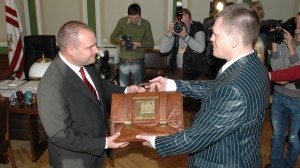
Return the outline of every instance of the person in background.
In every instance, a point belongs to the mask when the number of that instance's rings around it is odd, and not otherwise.
[[[300,79],[300,66],[294,66],[292,67],[280,70],[273,71],[269,72],[270,80],[273,81],[294,81]]]
[[[300,66],[295,66],[293,67],[292,67],[280,70],[274,71],[269,72],[270,80],[273,81],[274,81],[279,84],[284,85],[290,82],[294,82],[295,85],[297,89],[300,89],[300,75],[299,70],[300,72]],[[300,135],[300,131],[299,129],[299,133]]]
[[[300,90],[296,88],[294,82],[291,82],[284,85],[278,84],[274,85],[274,91],[272,95],[273,99],[271,109],[271,118],[273,129],[273,133],[271,146],[270,159],[271,163],[266,165],[265,167],[278,168],[295,168],[296,166],[298,156],[300,149],[300,143],[298,135],[298,132],[300,128],[300,105]],[[295,18],[296,26],[295,33],[295,37],[292,37],[290,33],[283,28],[284,36],[284,41],[280,44],[272,42],[272,49],[271,64],[272,70],[279,70],[295,66],[300,64],[300,12],[298,12]],[[285,147],[286,127],[288,124],[288,141],[289,139],[288,149],[285,157]]]
[[[174,30],[174,22],[169,23],[169,28],[167,34],[162,38],[160,46],[160,53],[170,53],[171,51],[171,56],[169,65],[170,69],[170,78],[175,79],[182,79],[186,80],[197,79],[201,74],[208,75],[210,68],[206,62],[203,52],[205,48],[205,35],[203,31],[203,26],[201,22],[193,21],[192,18],[191,13],[188,9],[184,8],[182,12],[182,16],[181,20],[184,24],[181,31],[176,33]],[[201,63],[197,67],[193,67],[198,69],[193,69],[192,64],[192,59],[193,55],[197,57],[200,61],[197,63]],[[176,23],[179,21],[176,19]]]
[[[265,111],[269,105],[270,85],[267,69],[259,59],[253,45],[258,36],[260,24],[259,18],[257,14],[248,4],[238,3],[224,8],[221,12],[217,14],[211,39],[213,46],[213,53],[216,57],[228,60],[221,69],[216,79],[211,81],[192,81],[174,80],[158,77],[150,81],[150,91],[154,91],[156,87],[160,91],[180,91],[186,96],[203,99],[203,103],[192,126],[189,128],[177,134],[165,136],[137,135],[137,138],[146,140],[143,144],[150,147],[155,148],[160,156],[172,156],[182,154],[189,154],[188,167],[203,167],[244,168],[248,167],[255,168],[262,168],[261,145],[261,130],[263,126],[265,115]]]
[[[59,47],[59,52],[43,76],[39,84],[37,95],[37,99],[39,115],[48,138],[48,147],[50,167],[57,168],[68,168],[72,167],[81,168],[99,168],[103,167],[105,155],[107,155],[112,159],[112,153],[111,148],[125,147],[129,143],[115,143],[114,141],[120,134],[109,135],[108,116],[106,108],[106,101],[110,101],[111,97],[113,93],[134,93],[145,90],[136,86],[131,86],[127,88],[109,84],[106,80],[101,78],[94,65],[99,48],[96,45],[96,39],[94,33],[90,27],[83,23],[78,21],[71,21],[64,24],[60,29],[57,36]]]
[[[255,49],[257,53],[259,58],[262,62],[263,64],[265,61],[265,47],[263,42],[259,36],[255,42],[254,49]]]
[[[261,32],[260,30],[259,35],[259,36],[262,41],[264,45],[264,54],[266,58],[267,56],[267,59],[264,59],[264,63],[268,69],[269,67],[268,56],[268,52],[269,44],[267,34],[265,32]],[[264,21],[263,19],[265,15],[262,3],[259,1],[252,1],[250,4],[251,7],[255,10],[256,10],[256,11],[260,18],[261,22],[262,25]]]
[[[250,4],[250,6],[254,9],[255,9],[259,16],[261,20],[262,21],[265,15],[263,7],[260,1],[252,1]]]
[[[141,18],[141,7],[136,3],[132,3],[128,8],[128,16],[120,19],[117,24],[110,37],[111,44],[121,44],[120,54],[119,73],[119,78],[120,86],[129,86],[130,82],[129,78],[131,73],[131,75],[135,85],[139,85],[143,82],[144,74],[144,48],[149,48],[150,49],[154,47],[154,42],[151,28],[151,24],[145,19]]]
[[[211,68],[211,79],[214,79],[216,76],[219,70],[226,62],[226,60],[215,57],[212,53],[213,53],[213,48],[210,38],[212,34],[212,26],[214,25],[215,19],[215,15],[216,15],[221,11],[222,11],[224,7],[229,6],[235,4],[232,2],[228,2],[225,0],[212,0],[214,1],[210,3],[210,6],[209,17],[205,18],[203,21],[204,30],[206,39],[206,41],[205,56],[207,61]]]

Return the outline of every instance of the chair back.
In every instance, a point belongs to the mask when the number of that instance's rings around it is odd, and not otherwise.
[[[5,135],[8,130],[8,116],[9,118],[8,114],[9,102],[8,98],[6,98],[2,97],[0,101],[0,136],[1,142],[3,138],[4,139],[6,135]]]
[[[0,154],[6,153],[8,146],[7,138],[9,138],[7,134],[8,134],[8,114],[9,100],[7,98],[3,98],[3,96],[0,101]]]
[[[152,49],[154,50],[145,50],[144,57],[145,55],[145,68],[144,81],[148,81],[148,80],[158,76],[167,76],[167,58],[169,57],[163,56],[162,56],[158,50]]]
[[[7,164],[9,159],[12,168],[17,168],[10,142],[9,131],[9,99],[5,97],[1,97],[1,94],[0,96],[0,154],[1,160],[0,164]]]
[[[56,46],[56,40],[55,35],[32,35],[28,36],[24,36],[24,71],[26,79],[27,80],[29,80],[29,71],[32,64],[36,62],[38,59],[42,58],[43,54],[46,58],[50,58],[52,60],[56,55],[58,51],[58,49]]]

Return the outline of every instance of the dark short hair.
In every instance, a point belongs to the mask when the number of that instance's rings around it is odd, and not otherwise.
[[[135,3],[131,4],[128,8],[128,15],[138,15],[136,14],[141,15],[141,8],[139,4]]]
[[[258,34],[260,30],[260,19],[256,11],[247,4],[243,3],[239,3],[237,4],[231,5],[224,8],[221,12],[217,14],[216,18],[221,17],[223,17],[222,26],[224,30],[228,33],[234,32],[238,32],[242,37],[243,41],[242,41],[244,45],[248,45],[251,44],[251,45],[256,41]]]

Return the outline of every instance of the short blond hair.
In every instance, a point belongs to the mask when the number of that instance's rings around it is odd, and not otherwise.
[[[265,52],[265,47],[263,42],[261,38],[259,37],[258,36],[254,44],[254,48],[256,51],[260,60],[264,63],[265,59],[265,54],[264,50]]]

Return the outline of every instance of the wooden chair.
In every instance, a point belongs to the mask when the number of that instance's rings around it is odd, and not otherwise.
[[[167,56],[162,56],[159,51],[160,50],[153,49],[151,50],[145,50],[145,54],[144,52],[145,58],[145,70],[144,81],[147,82],[151,79],[156,78],[154,77],[161,76],[165,77],[168,75],[167,68]]]
[[[17,167],[14,159],[12,150],[10,142],[9,133],[9,99],[7,98],[0,97],[1,101],[0,99],[0,164],[8,164],[9,160],[10,162],[12,167],[15,168]]]

